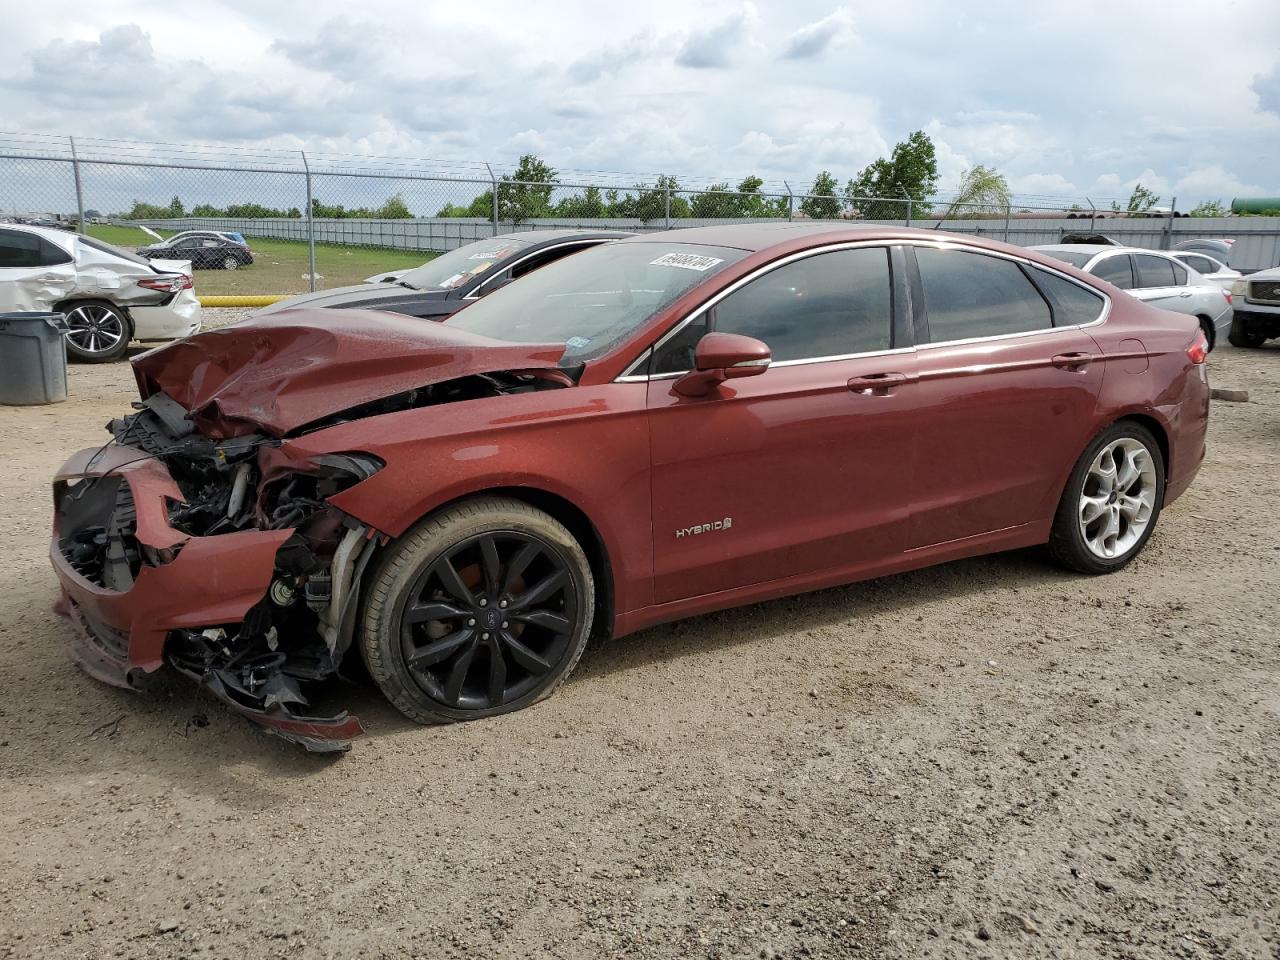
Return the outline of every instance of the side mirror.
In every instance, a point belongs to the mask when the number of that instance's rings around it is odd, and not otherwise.
[[[771,349],[763,342],[747,336],[719,332],[707,333],[698,343],[695,352],[695,369],[677,380],[674,385],[676,392],[684,396],[693,397],[705,396],[726,380],[759,375],[766,371],[771,361]]]

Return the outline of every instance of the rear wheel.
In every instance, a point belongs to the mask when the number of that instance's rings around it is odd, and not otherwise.
[[[1228,336],[1229,342],[1234,346],[1240,348],[1256,348],[1261,347],[1267,338],[1261,333],[1251,332],[1246,321],[1238,317],[1233,319]]]
[[[572,534],[552,517],[512,498],[484,497],[458,504],[426,519],[391,547],[371,581],[365,612],[362,649],[370,674],[388,699],[408,717],[424,724],[481,718],[521,709],[549,695],[574,669],[587,643],[594,607],[594,584],[588,560]]]
[[[237,270],[240,264],[238,259],[233,256],[228,256],[223,259],[222,266],[224,270]]]
[[[1110,573],[1126,565],[1142,549],[1155,527],[1163,500],[1165,467],[1159,445],[1149,430],[1133,421],[1122,421],[1109,427],[1086,448],[1074,467],[1056,513],[1049,546],[1054,559],[1070,569],[1093,574]]]
[[[131,334],[128,319],[119,308],[105,301],[91,300],[66,304],[59,308],[66,317],[69,329],[66,335],[67,352],[70,359],[82,362],[97,363],[114,361],[126,353]]]

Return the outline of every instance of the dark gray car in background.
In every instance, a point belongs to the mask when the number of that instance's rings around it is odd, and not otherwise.
[[[427,318],[441,318],[449,315],[489,292],[545,264],[585,249],[633,235],[627,232],[600,230],[567,230],[530,231],[501,235],[461,246],[401,275],[398,281],[381,284],[364,283],[306,294],[284,300],[258,311],[259,315],[298,307],[349,308],[377,309]]]

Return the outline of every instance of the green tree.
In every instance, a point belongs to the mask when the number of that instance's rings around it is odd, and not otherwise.
[[[413,217],[407,206],[401,194],[391,196],[380,208],[373,212],[373,217],[381,219],[408,219]]]
[[[1228,215],[1229,211],[1221,201],[1215,200],[1210,201],[1203,201],[1192,208],[1189,214],[1192,217],[1223,217]]]
[[[995,169],[979,164],[963,172],[955,197],[946,214],[948,218],[967,215],[1004,214],[1010,203],[1010,193],[1006,178]]]
[[[599,187],[590,186],[581,194],[575,194],[564,198],[554,206],[554,214],[558,217],[593,219],[603,218],[608,215],[606,207]]]
[[[1132,214],[1145,213],[1159,204],[1161,197],[1138,182],[1135,187],[1125,207],[1121,208],[1118,202],[1112,202],[1112,211],[1119,212],[1124,211]]]
[[[800,205],[801,212],[812,219],[837,219],[842,211],[842,204],[836,193],[838,184],[835,178],[829,171],[823,170],[819,174]]]
[[[498,189],[498,198],[500,219],[516,222],[531,219],[550,216],[552,212],[550,200],[557,179],[557,172],[533,154],[522,155],[514,174],[501,177]]]
[[[741,216],[741,199],[739,194],[733,193],[728,182],[712,184],[706,191],[697,193],[689,205],[691,217],[703,219]]]
[[[852,206],[865,207],[867,199],[896,199],[909,197],[913,202],[913,211],[918,214],[928,214],[932,208],[926,200],[936,192],[938,175],[935,149],[930,137],[923,131],[914,131],[906,140],[896,144],[889,158],[878,158],[847,183],[845,189],[845,198]]]
[[[178,218],[185,216],[185,209],[183,203],[176,194],[172,199],[168,207],[168,217]]]

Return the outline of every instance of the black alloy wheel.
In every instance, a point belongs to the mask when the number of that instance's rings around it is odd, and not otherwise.
[[[366,612],[364,652],[374,679],[397,707],[415,720],[434,722],[476,718],[516,710],[546,696],[570,673],[585,647],[595,598],[590,568],[582,549],[565,528],[549,516],[521,502],[497,498],[486,498],[455,506],[424,522],[393,547],[374,579]]]

